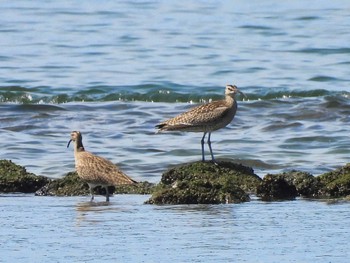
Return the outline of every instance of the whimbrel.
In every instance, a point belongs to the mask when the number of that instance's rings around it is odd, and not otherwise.
[[[207,142],[213,162],[216,163],[211,146],[211,133],[228,125],[235,116],[237,108],[237,103],[235,99],[236,94],[239,93],[245,96],[235,85],[226,85],[225,94],[225,99],[204,104],[193,108],[173,118],[167,120],[155,126],[161,131],[178,131],[201,132],[205,132],[201,140],[202,154],[202,161],[205,161],[204,148],[204,141],[207,134],[208,134],[208,138]]]
[[[85,150],[82,141],[82,134],[78,131],[72,131],[71,134],[71,138],[68,143],[67,148],[68,148],[72,140],[75,143],[74,148],[75,165],[77,173],[79,177],[86,181],[89,186],[91,195],[91,202],[94,198],[93,189],[97,186],[103,186],[106,190],[106,202],[109,202],[109,197],[108,186],[112,185],[116,186],[117,185],[133,184],[138,183],[133,180],[124,173],[118,167],[108,160],[104,158],[95,155]]]

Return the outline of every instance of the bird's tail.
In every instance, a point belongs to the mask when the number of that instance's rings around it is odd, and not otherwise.
[[[114,177],[114,184],[117,185],[126,185],[133,184],[137,184],[139,183],[128,176],[124,173],[123,174],[120,170],[119,175],[120,176]]]

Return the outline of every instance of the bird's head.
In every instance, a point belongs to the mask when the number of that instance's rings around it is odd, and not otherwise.
[[[80,132],[78,131],[72,131],[71,133],[71,137],[67,145],[67,149],[72,141],[74,142],[78,142],[81,143],[82,141],[82,136]]]
[[[230,96],[234,98],[237,93],[241,94],[246,98],[247,96],[236,87],[238,86],[228,84],[227,86],[226,84],[225,95],[226,95]]]

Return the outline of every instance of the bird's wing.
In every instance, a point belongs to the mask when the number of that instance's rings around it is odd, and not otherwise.
[[[230,109],[224,105],[216,104],[212,103],[210,104],[206,104],[195,107],[186,112],[183,113],[158,125],[159,128],[162,128],[162,126],[170,126],[178,128],[184,127],[205,125],[214,121],[224,116]]]
[[[84,162],[80,163],[80,169],[88,170],[88,174],[92,176],[91,180],[97,179],[104,181],[109,184],[113,179],[114,184],[120,184],[131,183],[135,182],[130,178],[123,172],[121,171],[119,167],[114,164],[110,161],[102,157],[93,154],[89,152],[84,152]]]

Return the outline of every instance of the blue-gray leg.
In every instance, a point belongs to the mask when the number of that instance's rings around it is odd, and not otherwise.
[[[204,132],[204,134],[201,140],[202,154],[202,161],[204,162],[205,161],[204,146],[204,140],[207,133],[208,132]]]
[[[94,199],[93,186],[89,184],[87,185],[89,185],[91,198],[90,202],[92,202]]]
[[[106,194],[106,202],[109,202],[109,195],[108,186],[105,186]]]
[[[208,139],[207,143],[209,148],[213,163],[216,164],[217,164],[215,159],[213,153],[211,145],[211,139],[210,141],[211,136],[211,132],[210,131],[208,135]]]

